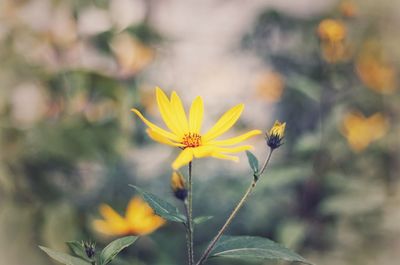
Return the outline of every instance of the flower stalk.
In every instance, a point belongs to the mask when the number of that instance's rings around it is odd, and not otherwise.
[[[259,178],[263,173],[268,165],[273,151],[275,149],[271,148],[268,155],[263,164],[260,170],[258,172],[260,173],[255,174],[253,179],[250,185],[239,202],[233,210],[217,234],[212,241],[211,241],[196,265],[200,265],[204,263],[209,256],[211,252],[215,245],[223,234],[232,221],[247,200],[250,195],[255,187]]]
[[[187,241],[188,253],[189,265],[193,265],[194,263],[193,235],[194,233],[193,229],[192,198],[193,198],[192,193],[192,162],[190,162],[189,165],[189,171],[187,191],[187,198],[185,201],[185,207],[187,218],[186,229],[187,227]]]

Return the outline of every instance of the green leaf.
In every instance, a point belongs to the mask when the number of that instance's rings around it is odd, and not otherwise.
[[[275,242],[265,238],[260,237],[244,236],[223,236],[219,241],[214,248],[211,253],[211,257],[225,257],[245,259],[272,260],[283,260],[293,262],[300,262],[306,264],[312,264],[299,255]]]
[[[60,252],[41,246],[38,247],[42,250],[49,256],[55,260],[63,264],[68,265],[91,265],[90,263],[80,258],[76,257]]]
[[[213,216],[200,216],[193,219],[194,224],[198,225],[199,224],[203,223],[213,218]]]
[[[133,185],[128,185],[130,186],[137,190],[141,195],[143,199],[147,202],[154,211],[155,213],[156,214],[170,221],[177,222],[186,223],[186,219],[184,215],[182,215],[176,207],[167,202],[160,198],[155,195],[145,191]]]
[[[81,242],[77,241],[68,241],[70,242],[66,242],[66,243],[72,252],[77,256],[89,262],[94,261],[88,257],[87,256],[85,249]]]
[[[258,160],[255,155],[251,152],[250,151],[246,151],[246,153],[250,167],[255,175],[258,174],[259,166]]]
[[[120,252],[127,247],[134,243],[138,238],[139,237],[133,236],[128,236],[126,237],[120,238],[113,241],[109,244],[101,251],[99,259],[100,259],[100,265],[105,265],[111,262],[118,254]]]

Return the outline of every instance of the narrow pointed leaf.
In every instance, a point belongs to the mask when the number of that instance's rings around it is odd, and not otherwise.
[[[198,225],[207,221],[213,218],[213,216],[200,216],[193,219],[194,224]]]
[[[133,236],[128,236],[126,237],[120,238],[113,241],[109,244],[101,251],[99,259],[100,261],[100,265],[105,265],[111,262],[121,251],[135,242],[138,238],[139,237]]]
[[[246,151],[246,153],[248,160],[249,165],[252,170],[254,174],[257,174],[259,170],[259,165],[258,160],[252,152],[248,151]]]
[[[63,264],[68,265],[91,265],[90,263],[80,258],[76,257],[60,252],[41,246],[38,247],[42,250],[49,256],[55,260]]]
[[[145,191],[133,185],[129,185],[138,191],[144,200],[147,202],[157,215],[161,216],[161,217],[170,221],[183,223],[187,222],[185,216],[181,214],[177,208],[166,201],[162,199],[151,193]]]
[[[299,255],[285,247],[277,243],[265,238],[260,237],[244,236],[223,236],[216,245],[211,253],[210,257],[226,257],[243,259],[264,260],[283,260],[291,262],[298,262],[312,265],[312,264]]]
[[[85,249],[81,242],[77,241],[68,241],[70,242],[66,242],[66,243],[72,252],[77,256],[89,262],[94,261],[88,257],[87,256]]]

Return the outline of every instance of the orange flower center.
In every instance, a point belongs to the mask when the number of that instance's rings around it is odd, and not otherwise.
[[[183,148],[192,147],[196,147],[200,146],[202,142],[201,141],[201,137],[199,134],[195,133],[185,133],[182,140],[182,144],[186,146]]]

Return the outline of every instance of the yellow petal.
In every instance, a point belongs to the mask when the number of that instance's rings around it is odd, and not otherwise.
[[[253,149],[253,147],[249,145],[245,145],[241,146],[233,147],[229,148],[217,147],[215,149],[216,152],[223,153],[238,153],[244,151]]]
[[[180,139],[176,135],[161,128],[147,120],[137,109],[130,109],[137,115],[138,115],[141,120],[151,129],[161,135],[165,137],[175,141],[179,141]]]
[[[239,104],[227,111],[217,122],[203,137],[203,142],[207,142],[219,136],[231,128],[236,122],[240,116],[244,108],[244,104]]]
[[[174,90],[171,95],[171,104],[174,111],[173,113],[176,117],[178,121],[178,124],[182,131],[186,133],[187,132],[189,132],[189,128],[187,118],[181,101],[179,97]]]
[[[377,113],[368,118],[368,123],[369,129],[371,132],[371,138],[374,140],[376,140],[384,136],[388,130],[389,124],[386,117],[384,117],[381,113]]]
[[[182,147],[185,145],[178,143],[176,143],[172,141],[160,134],[150,129],[147,129],[146,131],[150,138],[157,142],[168,145],[178,147]]]
[[[103,220],[97,220],[93,221],[93,226],[95,230],[103,234],[112,236],[113,235],[121,235],[126,234],[128,230],[125,228],[119,229],[115,229],[115,227],[110,226],[109,223],[108,223]]]
[[[160,217],[155,215],[153,209],[141,198],[135,195],[130,201],[127,207],[126,213],[126,217],[129,224],[130,233],[136,235],[143,235],[152,232],[158,228],[166,221]]]
[[[204,109],[203,105],[203,101],[201,97],[199,95],[193,102],[190,109],[189,120],[189,128],[190,132],[199,134],[202,125]]]
[[[186,148],[181,152],[172,164],[172,168],[175,170],[176,170],[192,161],[193,157],[193,152],[192,148]]]
[[[238,160],[240,159],[236,156],[227,155],[215,152],[215,153],[212,154],[212,157],[220,159],[229,160],[236,162],[240,161]]]
[[[162,90],[158,87],[156,89],[156,97],[159,110],[162,117],[167,127],[173,132],[181,137],[183,136],[183,132],[179,125],[178,121],[174,114],[174,111],[168,98]]]
[[[207,156],[211,156],[214,151],[215,151],[215,147],[213,146],[202,146],[194,148],[193,149],[193,153],[194,157],[199,158],[205,157]]]
[[[99,209],[101,214],[105,220],[97,220],[94,222],[95,228],[99,231],[103,233],[111,234],[115,235],[119,235],[123,234],[128,233],[129,229],[129,226],[125,219],[109,206],[110,205],[102,204]]]
[[[154,212],[153,211],[140,197],[133,197],[130,201],[127,207],[126,212],[126,217],[127,219],[131,224],[139,221],[140,223],[140,219],[144,218],[145,216],[150,215]]]
[[[107,204],[102,204],[99,208],[101,214],[105,220],[111,223],[115,222],[119,222],[123,223],[124,222],[124,218]]]
[[[209,142],[209,144],[216,145],[220,146],[233,145],[237,144],[249,138],[262,133],[260,130],[253,130],[244,134],[231,138],[223,140]]]

